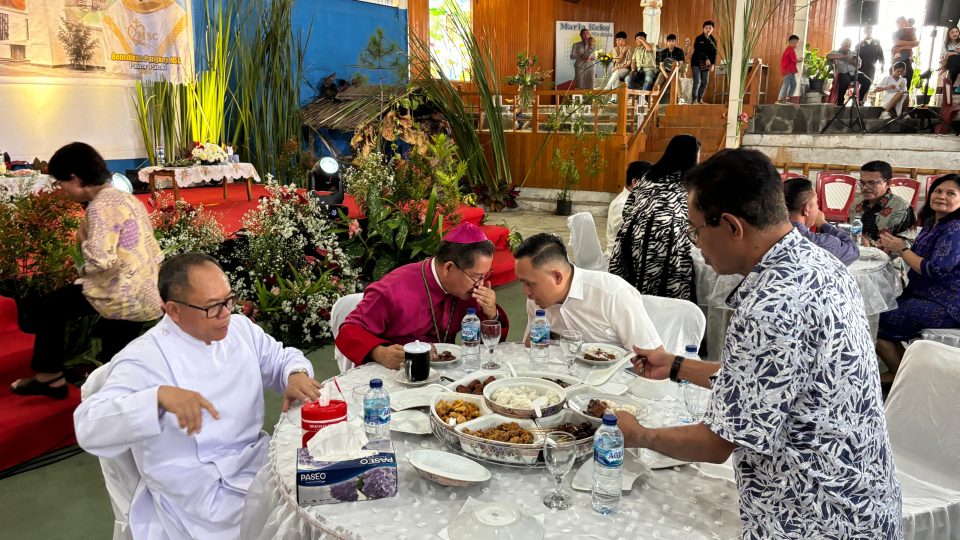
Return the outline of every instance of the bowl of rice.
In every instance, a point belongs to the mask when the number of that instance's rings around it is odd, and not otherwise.
[[[536,414],[534,409],[533,402],[540,397],[546,397],[546,404],[541,406],[541,412],[544,417],[558,413],[563,407],[566,401],[566,392],[559,384],[536,377],[517,377],[499,379],[487,385],[483,390],[484,401],[488,408],[496,413],[513,418],[535,418]]]

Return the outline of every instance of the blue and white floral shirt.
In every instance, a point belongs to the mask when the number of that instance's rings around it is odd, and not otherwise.
[[[855,282],[841,262],[793,230],[769,250],[726,301],[734,312],[724,343],[722,363],[703,422],[720,437],[737,445],[734,455],[740,499],[741,532],[744,539],[901,539],[901,497],[886,429],[875,352],[861,296]]]

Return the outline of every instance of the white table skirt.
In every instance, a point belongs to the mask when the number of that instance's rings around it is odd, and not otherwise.
[[[636,482],[632,491],[623,494],[621,513],[611,517],[600,516],[591,510],[589,492],[573,491],[574,507],[565,511],[548,510],[541,501],[544,492],[555,485],[545,469],[523,469],[486,464],[494,476],[491,481],[468,488],[447,488],[423,479],[408,463],[407,453],[418,448],[445,449],[433,435],[417,436],[393,433],[392,438],[398,455],[399,493],[395,498],[301,508],[296,503],[295,476],[295,452],[300,444],[299,410],[293,410],[276,425],[267,461],[249,489],[243,519],[243,538],[256,539],[352,538],[385,538],[412,539],[435,538],[455,517],[468,496],[484,501],[506,501],[532,515],[545,514],[546,538],[639,538],[730,539],[739,538],[737,486],[730,480],[705,475],[692,465],[653,471]],[[393,380],[394,373],[378,365],[365,365],[337,377],[351,408],[351,389],[379,376],[390,393],[403,388]],[[655,427],[676,418],[673,399],[645,402],[651,410],[644,422]],[[496,354],[511,361],[518,369],[530,367],[528,357],[521,344],[502,344]],[[464,374],[459,367],[444,369],[443,374],[455,379]],[[565,373],[566,367],[556,363],[537,367]],[[613,380],[628,383],[632,376],[622,371]],[[564,481],[568,487],[579,463]],[[583,376],[589,368],[578,365],[578,376]],[[732,478],[730,467],[726,476]]]
[[[157,171],[169,171],[173,173],[178,187],[188,187],[205,182],[214,180],[218,181],[226,179],[231,180],[245,180],[249,178],[256,182],[261,182],[259,174],[251,163],[229,163],[216,165],[195,165],[187,167],[172,167],[168,166],[162,167],[153,166],[140,169],[138,176],[141,182],[148,183],[150,173]]]

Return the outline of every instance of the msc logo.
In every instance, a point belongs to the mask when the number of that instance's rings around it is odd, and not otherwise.
[[[148,32],[146,28],[139,19],[135,19],[127,26],[127,34],[133,44],[137,46],[149,46],[155,44],[159,38],[158,34],[154,32]]]

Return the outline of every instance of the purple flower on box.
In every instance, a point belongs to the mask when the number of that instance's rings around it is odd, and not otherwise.
[[[378,467],[367,472],[363,475],[360,489],[365,496],[369,499],[377,499],[389,497],[396,495],[397,485],[397,473],[395,468],[391,467]]]
[[[332,496],[338,500],[345,502],[354,502],[358,500],[357,483],[357,479],[351,479],[331,486],[330,491]]]

